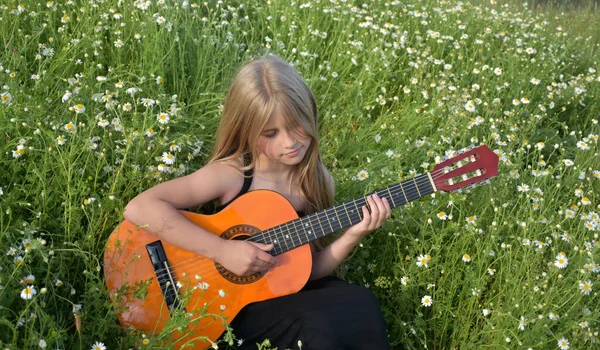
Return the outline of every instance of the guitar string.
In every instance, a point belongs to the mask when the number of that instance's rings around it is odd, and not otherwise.
[[[298,220],[302,223],[307,223],[312,226],[320,227],[320,226],[325,217],[321,217],[320,218],[321,214],[317,212],[303,217],[295,219],[287,223],[293,222]],[[175,270],[175,268],[179,269],[183,267],[190,267],[183,265],[187,262],[198,259],[198,257],[193,258],[171,266],[170,267],[171,271]],[[366,204],[366,199],[362,197],[355,200],[356,205],[361,207]],[[267,239],[268,236],[263,235],[265,231],[269,231],[281,225],[279,225],[261,232],[257,235],[250,237],[253,238],[260,235],[263,239]],[[418,192],[416,189],[410,190],[407,189],[404,193],[408,196],[414,196]],[[428,182],[428,177],[422,177],[416,180],[421,185]],[[392,192],[392,196],[398,195],[402,193],[403,189],[397,189]],[[353,222],[350,220],[344,219],[342,227]],[[291,241],[295,244],[303,242],[300,238],[299,240],[295,240]],[[256,240],[256,242],[261,243],[265,243],[266,241],[262,241]],[[165,269],[160,269],[156,271],[158,272]],[[393,186],[400,186],[397,184]],[[360,214],[358,214],[361,221]],[[267,235],[271,235],[268,232]]]
[[[318,212],[291,221],[266,230],[261,232],[260,236],[267,240],[267,236],[264,235],[265,231],[269,231],[273,230],[275,238],[283,238],[285,241],[285,238],[276,232],[274,229],[285,224],[293,223],[298,220],[302,223],[303,218],[307,218],[308,224],[313,224],[321,226],[322,224],[321,219],[326,219],[323,217],[319,217],[322,215]],[[182,268],[186,262],[192,261],[197,259],[197,257],[171,266],[172,271],[175,268]],[[362,207],[366,202],[365,197],[359,198],[361,199],[354,200],[357,206],[359,205]],[[425,175],[421,175],[419,179],[413,178],[417,182],[423,183],[427,183],[428,177],[424,176]],[[416,190],[418,193],[417,187],[414,188],[416,189],[412,190],[407,189],[406,194],[411,196],[416,194]],[[352,224],[352,220],[345,221],[345,218],[344,221],[339,221],[343,227],[349,224]],[[404,188],[400,188],[400,191],[394,190],[393,196],[400,194],[401,190],[402,192]],[[292,239],[291,243],[300,243],[304,244],[300,238],[298,241]],[[338,206],[329,208],[333,212],[338,213],[333,209],[340,206],[339,204]],[[409,202],[415,199],[419,198],[420,196],[416,197],[416,198],[409,200]],[[438,176],[434,173],[434,176],[437,180]],[[294,223],[294,228],[298,234],[298,232]],[[382,192],[387,190],[380,190],[377,192]],[[401,187],[399,183],[394,186],[399,186]],[[324,215],[327,210],[327,209],[323,211]],[[250,238],[254,238],[259,235],[256,235]],[[408,202],[404,202],[406,203],[401,203],[401,205],[408,203]],[[360,213],[358,219],[363,220],[360,217]],[[157,273],[160,273],[160,270],[157,270]],[[383,193],[383,197],[387,194]],[[283,232],[283,228],[279,230]],[[270,236],[270,232],[266,234]],[[388,188],[395,187],[392,186]],[[290,232],[288,229],[288,233]]]
[[[315,213],[318,215],[312,214],[310,215],[305,217],[293,220],[287,223],[284,224],[287,224],[292,223],[294,227],[294,231],[295,229],[297,234],[299,232],[298,231],[294,222],[298,220],[302,223],[301,219],[306,218],[309,223],[315,223],[312,221],[316,221],[321,227],[321,223],[320,219],[325,219],[321,217],[320,218],[320,213]],[[175,268],[179,269],[183,268],[186,263],[187,262],[191,262],[192,263],[199,258],[205,258],[203,257],[196,257],[172,266],[170,270],[175,271]],[[267,230],[273,230],[273,231],[275,238],[279,238],[280,237],[284,239],[285,241],[285,238],[280,235],[280,234],[276,232],[275,228],[276,228],[283,225],[283,224]],[[364,197],[354,201],[356,205],[360,205],[361,207],[367,202],[365,201]],[[428,179],[428,177],[422,176],[420,178],[415,181],[416,182],[421,182],[421,185],[424,181],[426,183]],[[349,222],[342,222],[342,220],[339,220],[340,223],[342,223],[340,229],[345,226],[349,224],[347,223],[353,224],[351,219],[350,218]],[[414,190],[407,190],[409,195],[414,195],[417,188],[416,186]],[[304,244],[301,239],[297,241],[293,239],[290,243],[297,244],[295,243],[300,243]],[[400,192],[396,190],[393,192],[395,192],[392,196],[396,195],[400,193]],[[331,208],[327,208],[333,210],[331,211],[337,213],[337,211],[333,209],[337,207],[333,207]],[[199,271],[199,273],[204,273],[208,270],[206,269],[202,270],[204,271]],[[160,274],[161,270],[165,270],[163,269],[159,269],[156,274]],[[280,230],[283,234],[283,228],[280,227]],[[323,211],[326,217],[326,213],[327,209]],[[377,192],[382,192],[387,190],[381,190]],[[362,219],[358,213],[359,217],[357,218],[362,220]],[[282,247],[282,245],[279,245],[275,247]],[[263,233],[263,238],[266,239],[266,235],[265,237]],[[401,205],[402,205],[406,203],[401,203]],[[289,233],[289,229],[286,231]],[[256,236],[252,236],[253,239]],[[415,200],[413,199],[408,202]],[[416,199],[420,197],[420,196],[416,198],[415,199]],[[315,217],[310,217],[310,216],[314,216]],[[157,276],[160,277],[164,277],[162,276]],[[385,196],[385,192],[383,195]],[[399,184],[395,185],[398,186]],[[210,270],[210,268],[207,269]],[[436,178],[437,180],[437,175]],[[362,202],[360,203],[357,202]],[[335,228],[334,231],[336,230]]]
[[[295,224],[293,224],[297,220],[303,223],[302,219],[307,218],[308,224],[313,224],[321,226],[322,222],[321,220],[326,218],[326,214],[327,209],[331,209],[332,213],[337,213],[336,208],[341,206],[345,206],[346,202],[344,204],[329,208],[328,208],[323,211],[325,217],[319,217],[321,216],[320,212],[314,213],[291,221],[263,231],[259,234],[263,239],[267,239],[267,236],[264,235],[265,231],[273,230],[275,238],[287,239],[280,234],[275,231],[275,228],[287,224],[292,223],[297,233],[298,231]],[[204,257],[200,256],[179,263],[169,267],[174,273],[176,268],[178,270],[184,267],[188,263],[195,263],[194,260],[198,260],[198,258],[205,259]],[[421,174],[420,178],[414,177],[413,180],[416,183],[420,183],[421,185],[428,182],[429,178],[426,174]],[[413,190],[408,189],[404,192],[408,198],[410,195],[411,197],[419,192],[417,186],[417,184]],[[401,189],[395,189],[392,194],[392,197],[400,194],[403,190],[403,189],[400,183],[387,188],[390,189],[393,187],[397,186]],[[366,200],[365,197],[362,197],[353,201],[357,206],[362,206],[366,204]],[[342,224],[340,228],[352,223],[351,219],[347,220],[346,219],[337,221]],[[445,169],[439,169],[441,170],[430,173],[434,175],[431,177],[436,179],[441,176],[437,176]],[[169,273],[164,272],[162,276],[160,275],[161,271],[166,269],[158,269],[157,272],[157,277],[163,277]],[[297,240],[292,239],[291,243],[295,245],[298,243],[302,243],[301,239]],[[197,275],[198,274],[206,273],[205,272],[211,268],[202,271],[198,271]],[[387,192],[387,189],[376,191],[379,192]],[[418,198],[421,196],[417,196],[416,198],[409,200],[409,202]],[[256,235],[249,238],[254,238],[259,235]],[[360,218],[360,214],[358,214],[360,221],[363,218]],[[383,193],[382,196],[386,196],[386,193]],[[406,203],[401,203],[402,206],[408,202],[404,202]],[[330,226],[331,225],[328,220],[327,222]],[[275,247],[281,247],[280,243],[279,245]],[[266,233],[270,236],[270,233]],[[257,239],[256,242],[260,242]],[[409,182],[410,180],[404,181]],[[283,229],[280,230],[283,232]],[[288,229],[288,233],[290,232]]]
[[[193,260],[198,260],[198,258],[210,261],[210,267],[203,269],[203,272],[198,272],[204,274],[204,272],[210,271],[213,270],[209,274],[204,276],[209,278],[214,276],[218,274],[218,271],[217,271],[211,266],[215,263],[211,260],[201,256],[194,258],[188,260],[188,261]],[[415,186],[415,190],[410,191],[412,190],[408,190],[410,195],[414,195],[415,191],[419,192],[418,189],[417,181],[422,183],[424,182],[426,183],[429,178],[425,176],[421,176],[418,180],[415,176],[413,179],[414,183],[415,181]],[[165,269],[160,269],[158,270],[157,271],[157,280],[163,282],[165,278],[168,278],[168,273],[163,273],[161,277],[161,275],[159,275],[159,271]],[[173,267],[177,265],[179,265],[177,269],[184,267],[182,264],[186,262],[182,262],[171,267],[172,273],[177,273]],[[415,198],[408,201],[408,202],[402,203],[399,205],[403,205],[416,199],[422,197],[420,195]],[[315,213],[318,215],[311,214],[314,215],[317,222],[319,222],[319,213]],[[359,201],[364,201],[366,204],[366,197],[363,197],[359,199]],[[337,213],[338,212],[333,209],[340,206],[338,205],[339,206],[328,208]],[[381,192],[385,191],[389,189],[394,186],[390,186],[388,189],[382,190],[377,191],[377,192]],[[400,193],[399,191],[395,190],[395,192],[392,196],[396,195]],[[436,172],[432,173],[436,179],[438,178]],[[195,265],[202,262],[200,261],[198,261],[193,263]],[[308,218],[309,222],[312,222],[312,218]],[[299,219],[297,219],[290,221],[293,222]],[[403,187],[399,184],[395,185],[398,186]],[[360,204],[361,208],[364,203]],[[355,204],[358,200],[354,200]],[[352,225],[352,221],[350,218],[350,222]],[[325,209],[325,215],[327,209]],[[312,216],[310,215],[308,216],[304,216],[307,217]],[[276,228],[270,228],[274,230]],[[342,204],[345,206],[346,203]],[[359,215],[359,219],[363,220],[361,219]],[[411,180],[407,180],[407,182],[409,181]],[[402,187],[401,190],[402,191],[403,191]],[[389,196],[389,192],[388,190],[388,194]],[[345,224],[341,226],[343,227]],[[282,228],[281,231],[283,232]],[[385,196],[385,194],[382,195]],[[406,196],[406,191],[405,194]],[[294,226],[295,228],[295,223]]]
[[[204,269],[204,272],[210,271],[208,274],[202,273],[204,276],[200,275],[201,279],[209,279],[219,274],[213,267],[214,262],[212,260],[204,258],[205,259],[210,263],[209,267]],[[170,279],[167,280],[167,276],[163,275],[164,276],[159,276],[158,281],[160,282],[164,282],[165,280],[169,281]],[[161,296],[162,295],[156,295],[152,298],[157,298]],[[175,271],[173,271],[173,273],[178,273]],[[201,281],[198,285],[199,287],[200,285]],[[199,275],[198,273],[195,275]],[[404,204],[406,203],[401,203]],[[204,257],[199,257],[202,258]]]

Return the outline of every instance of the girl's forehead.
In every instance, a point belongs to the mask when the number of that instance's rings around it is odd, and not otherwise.
[[[265,127],[272,127],[276,126],[278,127],[283,126],[287,126],[288,122],[286,118],[284,116],[280,111],[274,111],[268,119],[266,124]]]
[[[289,116],[279,111],[274,111],[267,121],[265,125],[265,129],[274,128],[294,128],[299,125],[298,121],[292,116]]]

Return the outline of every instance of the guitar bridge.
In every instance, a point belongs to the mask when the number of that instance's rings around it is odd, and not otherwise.
[[[161,241],[156,241],[147,245],[145,245],[155,272],[156,279],[160,287],[166,302],[168,308],[171,312],[177,310],[182,309],[185,311],[179,298],[177,282],[169,264],[163,247]]]

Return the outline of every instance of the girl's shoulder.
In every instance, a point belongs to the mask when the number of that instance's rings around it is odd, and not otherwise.
[[[242,159],[232,158],[234,159],[230,159],[213,161],[197,171],[202,173],[203,177],[210,177],[215,181],[214,185],[220,189],[218,197],[214,199],[221,203],[226,203],[237,195],[242,188],[244,181],[244,171],[242,169],[244,165]]]

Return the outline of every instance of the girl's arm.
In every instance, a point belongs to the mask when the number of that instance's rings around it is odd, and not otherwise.
[[[386,198],[381,199],[376,194],[366,197],[371,210],[370,213],[366,206],[362,207],[363,214],[363,220],[359,223],[351,227],[340,237],[332,243],[320,251],[313,253],[313,264],[311,274],[309,280],[315,280],[330,275],[339,265],[362,238],[375,229],[380,227],[391,215],[391,209]]]
[[[143,192],[128,203],[124,212],[125,218],[138,226],[145,226],[145,230],[170,243],[218,262],[233,272],[239,275],[246,275],[265,270],[276,265],[277,260],[266,252],[272,249],[272,245],[257,244],[243,241],[224,240],[187,220],[178,210],[198,206],[218,198],[222,201],[230,199],[241,189],[242,177],[233,166],[217,163],[212,163],[189,175],[162,183]]]

